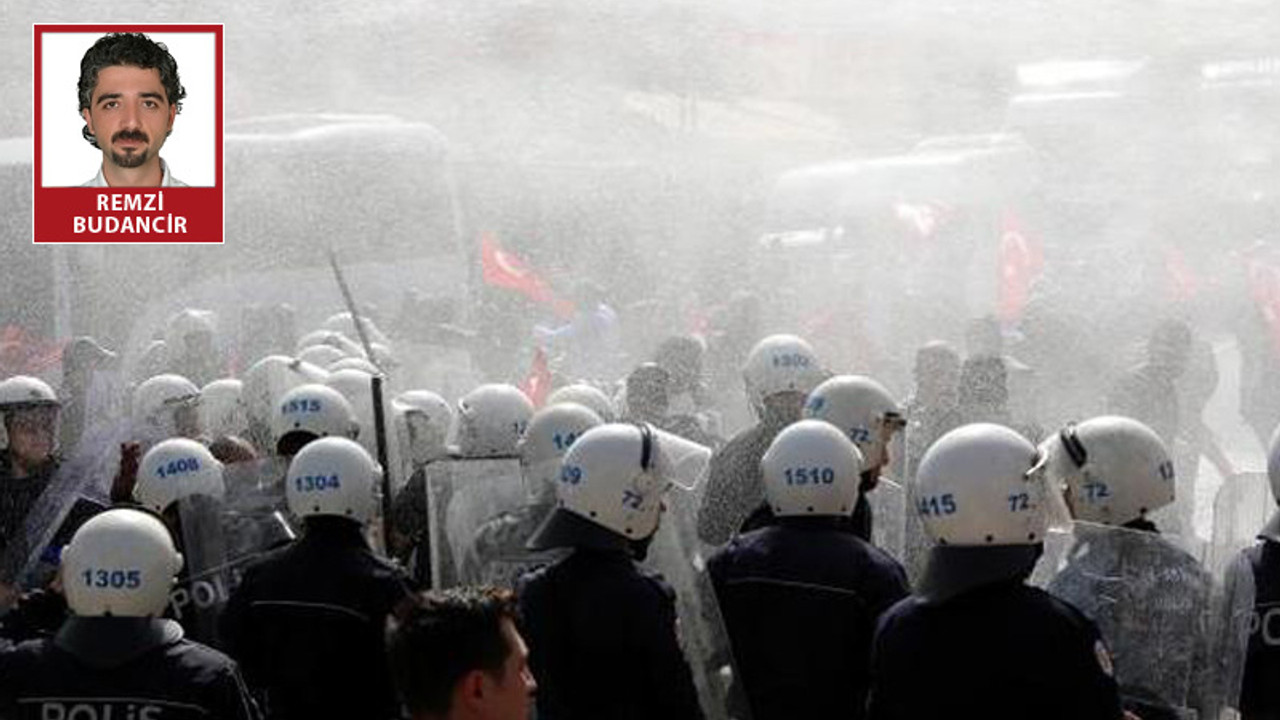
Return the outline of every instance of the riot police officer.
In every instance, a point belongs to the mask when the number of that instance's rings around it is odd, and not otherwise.
[[[674,591],[661,578],[642,572],[635,563],[659,528],[663,494],[672,482],[681,482],[679,468],[667,460],[652,427],[610,423],[590,429],[574,442],[564,457],[557,489],[558,504],[529,543],[531,549],[572,548],[570,556],[523,577],[517,591],[530,649],[530,665],[539,683],[537,702],[540,717],[559,719],[669,718],[675,720],[703,717],[691,671],[677,639]]]
[[[921,463],[916,488],[916,509],[935,544],[917,592],[883,614],[872,647],[872,676],[867,717],[876,720],[931,717],[1117,719],[1123,716],[1109,654],[1094,624],[1074,607],[1025,583],[1041,553],[1046,528],[1045,491],[1036,473],[1038,450],[1022,436],[1004,426],[973,424],[949,432],[928,450]]]
[[[101,513],[81,525],[62,555],[62,579],[67,601],[75,616],[68,618],[53,638],[25,643],[0,656],[0,716],[7,718],[130,718],[155,720],[209,718],[252,720],[260,717],[234,662],[217,651],[184,638],[182,629],[175,621],[160,619],[175,577],[183,562],[165,525],[152,515],[136,509],[118,508]]]
[[[824,421],[802,420],[779,433],[762,460],[766,497],[777,524],[737,536],[709,559],[708,565],[754,720],[808,717],[862,718],[869,679],[867,661],[872,636],[879,614],[909,593],[904,571],[892,558],[840,526],[855,509],[861,486],[861,452],[839,429]]]
[[[220,626],[230,654],[241,662],[250,685],[266,699],[266,711],[272,718],[393,718],[399,713],[384,653],[384,625],[388,616],[409,598],[410,589],[402,572],[372,552],[364,535],[365,526],[375,517],[378,466],[363,448],[348,438],[328,437],[312,441],[291,460],[286,480],[286,499],[293,514],[304,519],[303,537],[246,570],[224,613]]]

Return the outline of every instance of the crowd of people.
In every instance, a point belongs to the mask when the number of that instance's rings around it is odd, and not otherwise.
[[[1087,718],[1280,717],[1279,656],[1268,625],[1280,585],[1280,512],[1225,567],[1213,567],[1189,537],[1189,486],[1176,456],[1178,379],[1196,352],[1187,324],[1171,320],[1153,328],[1146,360],[1121,380],[1089,417],[1051,428],[1009,409],[1019,363],[989,342],[964,355],[944,341],[927,342],[916,355],[914,392],[903,399],[856,368],[831,367],[801,336],[774,333],[742,347],[739,393],[753,420],[731,434],[704,370],[708,344],[696,335],[670,337],[620,379],[599,376],[613,356],[593,344],[586,376],[552,378],[553,388],[484,382],[455,400],[395,382],[409,358],[370,321],[345,313],[224,378],[218,364],[212,317],[183,310],[131,366],[136,383],[125,392],[114,355],[85,338],[66,346],[61,390],[24,374],[0,380],[0,718],[155,720],[159,718],[859,718],[986,717]],[[1280,443],[1271,443],[1269,478],[1280,489]],[[542,328],[536,339],[553,342],[574,332]],[[1231,468],[1216,446],[1199,451]]]

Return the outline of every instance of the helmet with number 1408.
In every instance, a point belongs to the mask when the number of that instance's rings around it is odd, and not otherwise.
[[[146,508],[159,513],[178,500],[198,495],[223,500],[225,493],[222,464],[199,442],[183,438],[173,438],[158,443],[145,454],[139,465],[134,493],[135,499]]]

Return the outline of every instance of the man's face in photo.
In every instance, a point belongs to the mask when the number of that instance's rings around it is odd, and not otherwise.
[[[82,116],[104,153],[104,160],[122,168],[138,168],[158,156],[176,116],[176,106],[169,103],[158,69],[121,65],[100,69],[88,109],[82,110]]]

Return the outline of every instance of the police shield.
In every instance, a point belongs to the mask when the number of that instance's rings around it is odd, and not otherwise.
[[[692,492],[670,491],[664,499],[665,511],[642,564],[646,570],[657,573],[674,588],[681,646],[690,665],[704,715],[710,720],[747,717],[746,703],[735,691],[732,655],[727,632],[704,563],[715,547],[701,542],[696,534],[696,520],[702,484]]]
[[[1224,479],[1214,499],[1212,536],[1206,561],[1208,568],[1218,576],[1229,566],[1242,549],[1252,545],[1277,508],[1265,473],[1240,473]]]
[[[285,504],[284,483],[287,461],[275,457],[224,466],[223,477],[226,493],[222,501],[204,495],[184,498],[165,511],[166,520],[174,525],[184,558],[184,567],[170,595],[168,613],[183,626],[188,637],[215,646],[220,644],[216,620],[240,581],[245,568],[264,555],[292,541],[296,535]]]
[[[521,572],[538,563],[537,554],[524,549],[524,543],[538,526],[546,509],[540,510],[527,501],[519,461],[513,458],[451,458],[426,465],[426,470],[432,586],[436,588],[488,584],[511,587]]]
[[[1239,622],[1241,611],[1213,607],[1225,602],[1213,586],[1212,578],[1192,556],[1158,533],[1078,522],[1072,527],[1073,543],[1061,557],[1045,559],[1057,565],[1036,575],[1046,579],[1045,589],[1076,607],[1096,623],[1113,659],[1114,672],[1127,708],[1144,717],[1218,717],[1226,674],[1243,663],[1242,649],[1218,642],[1224,612]],[[1236,599],[1241,606],[1249,601]]]
[[[83,522],[110,505],[109,487],[120,463],[119,443],[126,437],[119,429],[100,427],[82,438],[73,456],[56,465],[21,480],[7,479],[0,488],[0,611],[23,591],[46,587],[55,576],[61,550]]]
[[[901,484],[886,478],[881,478],[874,489],[867,493],[867,498],[872,510],[872,544],[884,551],[901,562],[905,556],[907,537],[907,503],[906,490]]]

